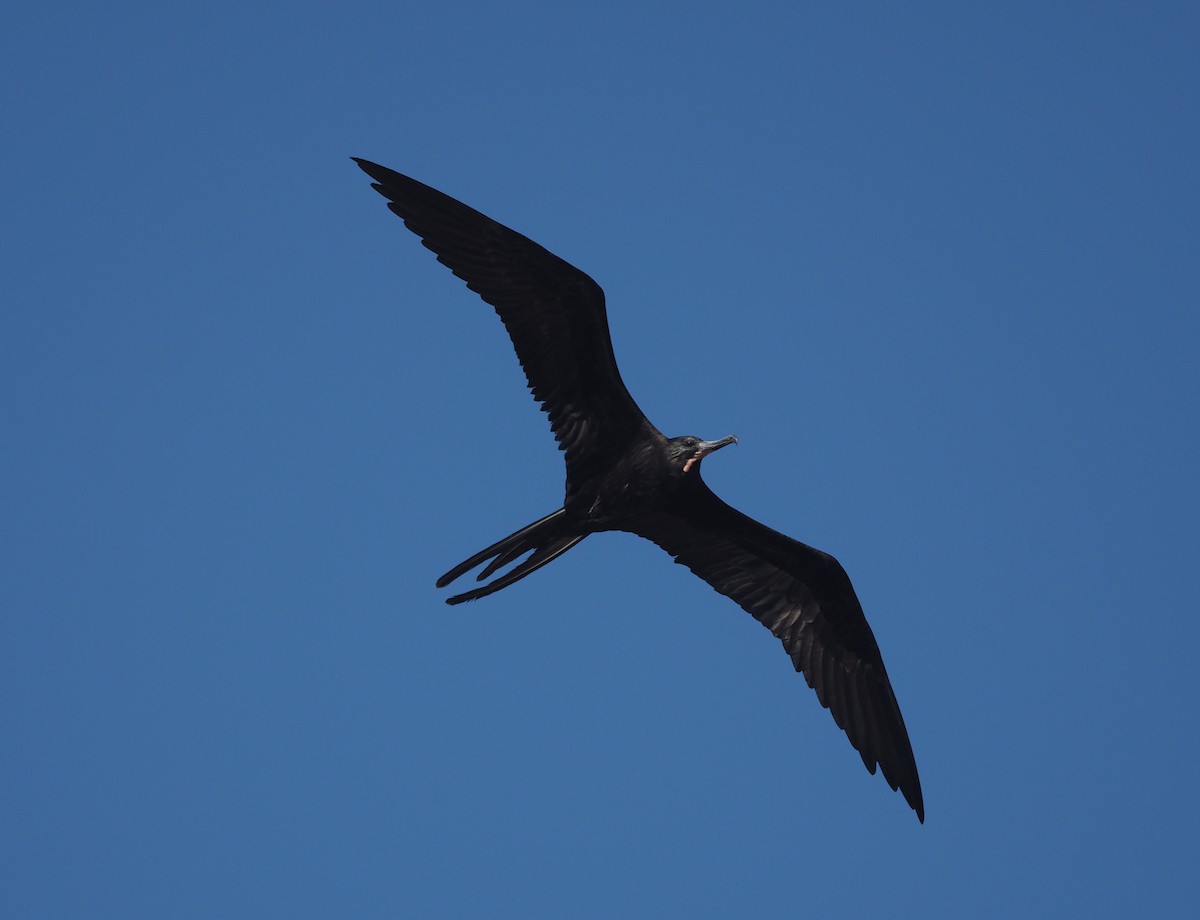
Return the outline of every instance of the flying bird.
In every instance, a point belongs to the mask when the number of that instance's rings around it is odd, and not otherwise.
[[[471,556],[436,581],[440,589],[480,565],[479,582],[516,563],[492,581],[446,600],[450,605],[475,600],[505,588],[556,559],[594,532],[625,531],[652,541],[720,593],[732,599],[773,633],[873,775],[878,767],[893,790],[899,789],[923,824],[924,806],[918,773],[905,725],[876,641],[846,572],[832,556],[770,529],[724,503],[703,482],[700,465],[706,456],[737,441],[733,436],[707,441],[691,435],[667,438],[645,417],[621,380],[611,343],[603,291],[592,278],[531,240],[433,188],[370,161],[354,158],[395,213],[443,263],[496,311],[507,330],[534,397],[546,414],[567,467],[563,506]]]

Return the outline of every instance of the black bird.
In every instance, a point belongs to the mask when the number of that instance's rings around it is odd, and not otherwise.
[[[708,488],[700,476],[701,459],[737,439],[702,440],[693,436],[666,438],[641,412],[620,378],[610,339],[603,291],[594,280],[533,241],[436,190],[379,165],[355,157],[391,209],[456,276],[494,308],[507,329],[534,396],[547,416],[566,463],[564,506],[470,557],[436,581],[441,588],[482,563],[479,582],[526,555],[524,560],[488,584],[446,600],[450,605],[481,598],[513,583],[557,558],[592,533],[623,530],[651,540],[771,630],[873,774],[878,764],[891,788],[900,790],[923,824],[923,796],[909,738],[876,641],[847,575],[835,558],[766,527],[727,505]]]

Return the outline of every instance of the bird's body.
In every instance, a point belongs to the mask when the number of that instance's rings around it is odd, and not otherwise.
[[[667,438],[648,421],[623,385],[612,350],[603,292],[591,278],[525,237],[436,190],[376,164],[356,159],[393,210],[436,256],[496,310],[507,329],[536,400],[547,413],[567,466],[564,506],[465,560],[436,582],[441,588],[480,565],[479,581],[516,562],[503,576],[447,601],[454,604],[487,596],[534,572],[597,531],[626,531],[653,541],[721,593],[731,598],[772,631],[873,772],[878,764],[892,789],[899,788],[922,822],[925,818],[920,783],[907,733],[877,645],[846,573],[835,558],[757,523],[720,500],[701,479],[700,468],[704,456],[737,440],[731,436],[710,442],[691,436]]]

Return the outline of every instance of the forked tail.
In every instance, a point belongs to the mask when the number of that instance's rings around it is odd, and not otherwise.
[[[446,603],[453,605],[487,596],[510,585],[552,561],[580,542],[588,534],[566,531],[564,517],[565,509],[559,509],[475,554],[439,578],[436,584],[439,589],[446,586],[474,567],[490,559],[488,563],[477,576],[477,580],[482,581],[502,567],[532,550],[532,554],[504,575],[482,587],[447,599]]]

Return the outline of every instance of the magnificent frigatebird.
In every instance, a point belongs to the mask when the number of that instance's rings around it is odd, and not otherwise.
[[[699,475],[702,458],[737,439],[702,440],[693,436],[666,438],[642,413],[622,382],[611,345],[603,291],[592,278],[529,239],[436,190],[379,165],[355,158],[393,211],[452,272],[495,309],[508,332],[535,399],[547,415],[567,466],[564,506],[468,558],[436,581],[441,588],[482,563],[479,582],[526,555],[524,560],[485,586],[448,598],[449,605],[477,599],[504,588],[552,561],[593,533],[622,530],[649,539],[769,628],[874,775],[877,764],[893,790],[898,788],[923,824],[924,808],[918,773],[905,725],[876,642],[847,574],[833,557],[764,526],[721,501]]]

